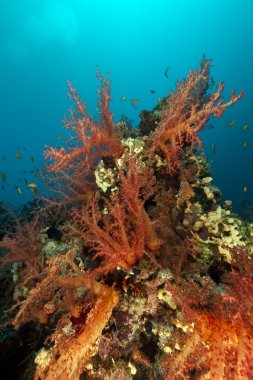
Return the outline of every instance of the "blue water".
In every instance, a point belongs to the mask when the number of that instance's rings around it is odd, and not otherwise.
[[[62,142],[56,140],[56,136],[63,134],[61,121],[69,106],[66,83],[67,79],[71,80],[86,101],[90,113],[96,113],[96,87],[98,83],[95,75],[96,65],[104,73],[110,70],[112,82],[112,106],[116,122],[124,113],[138,125],[139,114],[142,109],[152,109],[158,98],[164,96],[174,87],[176,80],[185,77],[190,69],[197,67],[203,53],[214,60],[212,74],[216,82],[221,80],[226,82],[225,97],[229,97],[232,89],[245,91],[245,97],[225,113],[223,119],[216,119],[213,124],[215,128],[202,132],[206,154],[212,162],[214,183],[221,188],[224,199],[232,199],[235,205],[242,200],[253,200],[253,93],[253,0],[173,0],[55,0],[12,0],[0,0],[0,36],[1,40],[0,71],[0,109],[1,113],[0,172],[5,172],[7,177],[3,191],[0,177],[0,201],[8,201],[18,205],[26,202],[33,195],[23,180],[34,181],[32,170],[40,168],[43,162],[42,153],[46,144],[60,146]],[[129,100],[133,98],[141,99],[137,110],[132,107]],[[249,130],[241,135],[240,130],[244,124],[249,124]],[[230,128],[226,127],[227,122],[235,118],[235,124]],[[169,66],[169,78],[165,78],[164,71]],[[216,153],[212,153],[211,144],[216,144]],[[249,143],[248,150],[243,148],[244,140]],[[126,101],[120,102],[121,95],[128,97]],[[17,150],[21,155],[20,160],[16,156]],[[248,192],[242,191],[246,185]],[[20,186],[22,193],[17,192]],[[151,88],[156,94],[150,93]]]

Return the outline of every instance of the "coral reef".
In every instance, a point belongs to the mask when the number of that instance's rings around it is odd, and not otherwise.
[[[211,117],[222,117],[223,113],[243,96],[242,92],[237,95],[233,91],[229,101],[221,99],[224,83],[213,89],[210,75],[211,61],[203,57],[199,68],[190,72],[187,78],[177,83],[177,89],[159,102],[152,112],[142,111],[140,127],[132,130],[124,120],[115,124],[109,108],[110,94],[110,83],[108,75],[104,78],[97,72],[102,88],[99,92],[99,121],[87,115],[86,105],[69,82],[70,96],[76,107],[63,122],[71,135],[64,148],[46,147],[45,156],[49,161],[47,179],[51,195],[42,197],[38,214],[31,221],[18,223],[15,229],[3,237],[0,246],[2,250],[1,264],[5,273],[12,273],[13,290],[6,300],[4,331],[12,326],[20,332],[25,325],[43,332],[44,340],[37,345],[32,378],[40,380],[77,379],[137,380],[190,379],[244,380],[253,378],[253,312],[252,247],[253,227],[233,213],[231,200],[221,203],[221,192],[213,183],[208,162],[203,152],[199,131],[204,130]]]

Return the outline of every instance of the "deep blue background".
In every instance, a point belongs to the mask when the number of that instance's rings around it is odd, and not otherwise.
[[[117,121],[124,112],[138,124],[140,110],[150,109],[157,103],[157,98],[165,95],[174,88],[176,79],[181,79],[193,68],[197,67],[203,53],[213,60],[213,76],[216,81],[226,81],[225,97],[229,97],[232,89],[245,91],[245,98],[227,111],[222,119],[214,122],[215,128],[202,133],[206,153],[213,162],[213,175],[216,183],[222,190],[224,199],[232,199],[236,203],[240,200],[253,198],[253,105],[253,0],[174,0],[55,0],[0,0],[0,35],[1,41],[0,64],[0,171],[7,174],[7,183],[4,190],[0,189],[0,200],[12,202],[17,205],[26,201],[31,195],[22,178],[33,179],[22,171],[40,167],[43,160],[42,154],[45,144],[60,145],[55,136],[62,134],[61,121],[68,108],[66,80],[70,79],[87,102],[89,113],[96,113],[96,88],[98,84],[95,74],[96,65],[103,73],[110,70],[112,81],[112,107]],[[140,102],[137,111],[130,104],[130,98],[139,98]],[[240,129],[246,123],[250,125],[249,131],[241,134]],[[235,117],[235,123],[230,129],[226,127],[227,122]],[[22,197],[13,186],[21,186],[23,193]],[[168,80],[164,75],[166,66],[170,67]],[[22,155],[22,159],[18,160],[15,153],[18,149]],[[245,139],[249,145],[247,150],[242,149]],[[121,95],[127,95],[127,101],[120,102]],[[211,149],[212,142],[217,147],[214,155]],[[248,187],[248,192],[243,192],[244,185]],[[149,89],[154,89],[157,93],[151,94]],[[31,155],[36,159],[32,164]]]

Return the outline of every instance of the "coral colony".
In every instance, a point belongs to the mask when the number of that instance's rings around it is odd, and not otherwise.
[[[6,252],[2,257],[2,266],[11,268],[14,288],[4,328],[9,324],[18,329],[32,321],[37,329],[47,327],[45,340],[36,350],[34,378],[43,380],[66,379],[122,379],[235,379],[253,379],[253,274],[252,245],[253,227],[242,220],[232,211],[231,201],[221,202],[221,191],[212,184],[207,160],[202,150],[201,131],[206,128],[211,117],[221,118],[226,110],[242,98],[243,94],[233,92],[227,101],[221,97],[225,84],[220,82],[215,90],[210,75],[211,61],[204,57],[198,69],[190,71],[187,78],[177,83],[176,90],[160,101],[153,111],[142,111],[140,127],[132,130],[126,118],[115,124],[109,107],[110,97],[110,79],[96,72],[102,86],[98,93],[99,118],[94,119],[87,114],[86,104],[81,100],[75,88],[69,83],[70,97],[75,107],[63,122],[70,138],[62,148],[46,147],[45,154],[48,163],[45,181],[51,195],[42,197],[39,208],[33,219],[24,223],[20,221],[14,229],[2,239],[1,246]],[[58,238],[52,237],[52,220]]]

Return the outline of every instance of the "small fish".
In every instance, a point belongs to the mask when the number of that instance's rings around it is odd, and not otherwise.
[[[213,129],[214,127],[214,125],[209,125],[205,126],[205,129]]]
[[[247,192],[248,191],[248,187],[246,186],[244,186],[243,191],[243,192]]]
[[[37,184],[33,182],[31,182],[27,184],[28,187],[33,188],[37,187]]]
[[[248,148],[248,143],[246,140],[243,144],[244,151],[245,150]]]
[[[155,94],[155,90],[150,89],[152,90],[148,91],[152,94]]]
[[[126,96],[124,95],[122,95],[120,99],[120,101],[125,101],[126,100]]]
[[[27,147],[23,147],[24,150],[27,150]]]
[[[28,181],[27,178],[23,178],[24,181],[27,185]]]
[[[34,162],[34,158],[35,157],[31,156],[30,157],[31,162]]]
[[[168,66],[165,70],[164,74],[167,79],[169,76],[169,68]]]
[[[159,105],[162,101],[162,98],[159,97],[158,100]]]
[[[214,143],[213,142],[211,145],[213,155],[214,153],[215,155],[216,147]]]
[[[4,185],[1,186],[1,187],[3,191],[5,190]]]
[[[59,134],[56,138],[57,141],[58,139],[58,141],[62,140],[62,136],[60,135]]]
[[[7,156],[3,156],[1,159],[1,161],[4,161],[6,157]]]
[[[0,177],[2,178],[2,182],[5,183],[6,181],[6,174],[4,172],[0,172]]]
[[[247,124],[245,124],[241,129],[240,133],[243,133],[249,129],[249,125]]]
[[[137,98],[131,100],[131,105],[136,109],[137,109],[137,105],[139,101],[139,99],[135,99]]]
[[[22,159],[22,156],[20,152],[18,151],[16,151],[16,156],[18,159]]]
[[[31,188],[31,191],[35,194],[39,193],[38,192],[37,188]]]
[[[230,120],[227,124],[227,127],[230,127],[235,123],[235,119]]]
[[[25,170],[23,170],[23,173],[27,174],[27,171]]]
[[[21,188],[20,187],[16,187],[17,192],[21,195],[23,194],[23,192]]]

